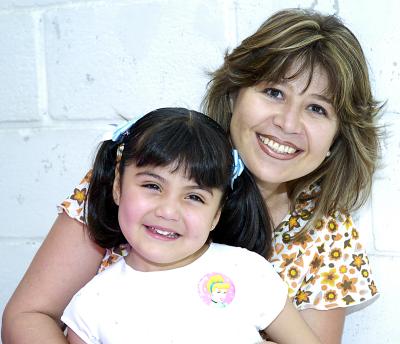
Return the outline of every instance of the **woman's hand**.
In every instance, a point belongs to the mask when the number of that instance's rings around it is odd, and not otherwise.
[[[31,344],[38,343],[43,344],[68,343],[61,329],[59,320],[64,309],[74,294],[95,275],[105,252],[90,240],[85,227],[80,223],[64,214],[60,214],[57,218],[44,242],[39,249],[23,278],[4,310],[2,328],[2,344],[22,344],[27,343]]]

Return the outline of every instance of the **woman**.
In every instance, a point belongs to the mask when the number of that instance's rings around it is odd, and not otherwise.
[[[321,15],[302,10],[288,10],[279,12],[267,20],[254,35],[247,38],[233,51],[225,57],[224,64],[214,72],[203,104],[206,113],[213,117],[225,127],[248,169],[252,172],[262,193],[274,226],[273,250],[268,258],[288,285],[293,302],[323,343],[339,343],[341,338],[346,308],[372,298],[378,293],[371,277],[367,258],[349,213],[361,205],[368,197],[378,152],[378,132],[374,119],[379,107],[372,97],[365,58],[357,38],[335,17]],[[90,175],[75,190],[72,196],[63,203],[64,213],[60,214],[49,234],[5,310],[3,324],[3,343],[48,343],[66,342],[56,322],[73,294],[95,275],[104,252],[89,239],[85,227],[78,220],[82,220],[82,206]],[[117,253],[113,252],[104,256],[102,268],[112,263]]]

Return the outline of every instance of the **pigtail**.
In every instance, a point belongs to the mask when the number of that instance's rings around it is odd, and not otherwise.
[[[118,207],[115,203],[113,197],[113,185],[115,177],[115,168],[117,164],[117,151],[119,144],[110,140],[102,143],[97,153],[94,163],[91,181],[88,191],[88,198],[84,209],[90,235],[93,240],[100,246],[106,248],[115,247],[122,243],[127,243],[121,231],[118,221]]]
[[[270,222],[267,209],[259,189],[254,179],[246,167],[240,177],[235,180],[234,187],[229,193],[222,210],[220,220],[217,226],[211,233],[213,242],[242,247],[252,251],[256,252],[265,257],[269,257],[272,240],[272,226]]]

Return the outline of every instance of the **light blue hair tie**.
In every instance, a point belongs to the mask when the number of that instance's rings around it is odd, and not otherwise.
[[[116,128],[112,132],[111,130],[105,133],[103,137],[103,141],[112,140],[113,142],[117,142],[122,141],[123,136],[128,135],[129,133],[129,129],[136,123],[137,119],[133,119],[126,122],[122,123],[118,125],[114,124],[110,125]]]
[[[240,176],[244,169],[244,164],[239,155],[237,150],[233,148],[232,153],[234,159],[234,163],[232,176],[231,181],[231,188],[233,189],[234,182],[236,178]]]

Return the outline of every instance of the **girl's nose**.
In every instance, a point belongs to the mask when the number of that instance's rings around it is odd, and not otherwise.
[[[156,207],[155,211],[155,215],[158,217],[162,218],[169,221],[178,221],[180,216],[179,207],[178,203],[170,198],[166,199],[160,200]]]
[[[281,107],[274,117],[274,124],[281,128],[284,133],[291,134],[299,134],[302,130],[302,117],[300,109],[294,105],[289,105]]]

